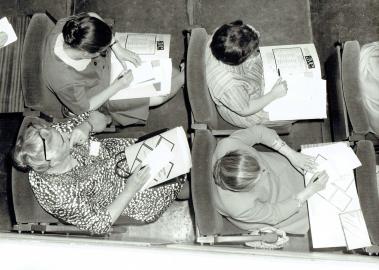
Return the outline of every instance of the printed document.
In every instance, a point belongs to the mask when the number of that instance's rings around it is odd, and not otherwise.
[[[297,44],[295,45],[284,45],[260,47],[260,51],[263,63],[265,83],[264,93],[268,94],[280,76],[287,81],[288,90],[287,95],[274,101],[263,109],[268,112],[270,120],[289,120],[312,119],[322,119],[327,117],[326,112],[326,81],[321,79],[321,71],[319,59],[314,44]]]
[[[363,226],[363,222],[359,214],[350,214],[361,210],[358,196],[355,184],[354,171],[352,170],[362,165],[359,160],[351,148],[344,142],[316,145],[303,145],[301,152],[308,155],[316,157],[316,163],[319,165],[317,171],[325,170],[329,177],[329,179],[325,189],[312,196],[308,201],[308,206],[313,248],[319,248],[342,247],[346,246],[355,248],[369,246],[367,228]],[[304,176],[306,186],[314,174],[308,171]],[[362,235],[359,239],[351,240],[354,235]]]
[[[192,166],[191,155],[186,134],[181,126],[168,131],[128,147],[125,150],[128,165],[132,173],[140,164],[143,166],[147,165],[150,167],[151,177],[143,188],[144,189],[157,185],[181,175],[188,173]]]
[[[142,61],[141,66],[135,67],[132,63],[125,61],[126,68],[132,70],[133,80],[129,87],[121,90],[111,97],[110,100],[114,100],[140,98],[158,96],[162,96],[170,94],[171,88],[172,60],[169,57],[170,39],[170,35],[166,34],[149,34],[127,33],[116,33],[116,38],[120,43],[121,45],[138,54]],[[112,50],[111,55],[111,68],[110,81],[112,82],[118,78],[124,69],[123,65]]]

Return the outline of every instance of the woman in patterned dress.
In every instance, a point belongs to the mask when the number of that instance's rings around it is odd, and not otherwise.
[[[33,191],[40,205],[48,212],[57,218],[85,230],[98,234],[107,233],[120,215],[127,216],[128,221],[133,224],[143,224],[153,222],[158,219],[180,192],[186,179],[185,175],[165,184],[141,191],[140,190],[149,177],[149,167],[137,168],[134,173],[129,172],[124,152],[125,148],[134,143],[136,139],[122,138],[110,138],[98,140],[90,134],[103,131],[109,119],[97,111],[88,112],[66,121],[49,126],[45,123],[31,124],[17,140],[14,153],[14,159],[19,167],[29,169],[29,180]],[[100,142],[100,148],[98,152],[91,150],[94,141]]]

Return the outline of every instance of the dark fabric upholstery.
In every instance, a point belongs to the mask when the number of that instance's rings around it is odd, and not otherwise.
[[[361,207],[367,227],[371,240],[373,244],[379,245],[379,199],[377,182],[376,173],[376,160],[374,148],[372,142],[366,140],[362,140],[357,143],[357,148],[356,153],[362,164],[362,166],[356,169],[356,180],[358,193]]]
[[[59,222],[55,218],[43,210],[35,198],[28,179],[28,173],[22,172],[12,167],[12,189],[13,205],[15,217],[17,223],[35,223],[39,222],[44,223],[50,223]],[[36,118],[30,117],[26,117],[23,121],[20,128],[18,135],[19,137],[31,122],[32,120],[36,122]]]
[[[209,34],[217,27],[225,23],[228,23],[240,19],[256,28],[261,33],[261,44],[264,46],[283,44],[297,44],[313,42],[313,37],[311,23],[310,5],[309,0],[251,0],[225,1],[213,0],[202,0],[200,7],[196,12],[195,17],[197,17],[196,23],[203,26]]]
[[[30,18],[23,16],[10,16],[8,18],[14,29],[18,38],[15,42],[5,47],[0,49],[0,71],[1,69],[0,78],[0,113],[15,112],[24,112],[24,102],[21,87],[21,76],[20,72],[21,68],[21,59],[23,44]]]
[[[366,135],[369,131],[369,127],[367,114],[363,106],[361,91],[359,83],[359,70],[360,48],[359,42],[355,40],[355,41],[346,41],[343,47],[342,60],[342,78],[343,90],[349,118],[354,132],[358,134]]]
[[[61,104],[54,94],[44,86],[41,76],[41,68],[42,56],[44,52],[46,37],[50,30],[54,27],[54,23],[49,18],[46,14],[38,13],[33,15],[28,28],[25,38],[22,56],[21,74],[22,78],[22,87],[24,98],[25,106],[34,110],[43,112],[52,117],[63,118],[61,111]]]
[[[333,141],[338,141],[347,140],[349,136],[349,132],[347,112],[344,97],[342,86],[341,69],[341,46],[336,46],[335,50],[331,56],[327,60],[325,67],[327,82],[327,87],[329,110],[331,126]]]
[[[218,114],[214,103],[209,93],[206,80],[205,65],[205,48],[208,38],[207,32],[202,28],[196,28],[191,31],[191,37],[189,42],[187,58],[187,66],[186,70],[187,74],[187,86],[190,104],[194,119],[196,123],[200,123],[207,124],[212,129],[218,128]]]
[[[231,223],[220,215],[216,210],[212,196],[212,185],[213,179],[211,163],[212,161],[212,156],[216,146],[216,139],[209,130],[196,130],[192,148],[192,159],[191,182],[192,197],[195,214],[195,221],[201,235],[226,235],[239,234],[247,231],[244,231],[236,227]]]

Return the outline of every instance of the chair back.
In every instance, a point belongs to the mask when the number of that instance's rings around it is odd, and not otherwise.
[[[356,181],[358,194],[362,211],[366,224],[371,241],[374,245],[379,245],[379,214],[378,209],[379,205],[378,182],[376,174],[376,159],[374,147],[372,142],[367,140],[362,140],[357,143],[356,153],[363,166],[361,166],[356,169]]]
[[[349,119],[354,133],[362,135],[366,135],[369,131],[369,123],[367,113],[364,107],[362,99],[362,92],[359,81],[359,73],[360,51],[360,46],[358,41],[354,40],[355,41],[347,41],[344,43],[342,55],[342,83],[343,91],[347,109]]]
[[[205,56],[206,45],[208,41],[209,37],[205,29],[203,28],[193,28],[191,32],[190,40],[188,45],[186,74],[187,76],[187,85],[189,100],[195,123],[206,124],[209,129],[236,129],[238,128],[224,121],[218,113],[215,105],[209,92],[206,79]]]
[[[47,88],[43,82],[42,77],[42,61],[46,43],[47,36],[54,25],[53,21],[44,13],[35,13],[33,16],[28,27],[25,38],[23,48],[21,64],[21,82],[25,105],[26,107],[36,111],[42,112],[49,116],[59,118],[63,118],[61,110],[62,105],[54,93]]]
[[[218,213],[216,209],[212,191],[214,187],[213,178],[212,157],[217,143],[216,139],[209,130],[196,130],[193,142],[192,151],[191,187],[193,204],[195,213],[195,221],[200,234],[201,235],[225,235],[240,234],[247,231],[239,229]]]
[[[341,46],[337,45],[335,50],[332,54],[327,60],[325,67],[326,76],[327,80],[328,104],[330,104],[329,109],[332,136],[334,141],[341,141],[348,140],[349,136],[349,123],[344,95],[342,87],[342,79],[341,74],[342,70]]]
[[[15,219],[16,223],[56,223],[59,221],[46,212],[39,204],[35,197],[29,182],[28,173],[20,171],[13,167],[12,168],[12,174],[11,179],[13,207],[15,215]],[[31,122],[31,121],[35,122],[38,118],[28,116],[24,118],[19,131],[18,136],[22,134]]]

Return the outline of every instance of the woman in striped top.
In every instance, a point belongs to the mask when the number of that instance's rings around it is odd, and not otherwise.
[[[273,122],[268,120],[268,114],[262,109],[274,100],[287,94],[287,85],[285,81],[280,78],[269,93],[263,95],[264,84],[262,60],[259,51],[259,33],[252,27],[239,20],[228,24],[223,25],[215,31],[206,49],[206,71],[207,83],[213,100],[221,116],[228,122],[236,126],[245,128],[253,126],[257,124],[263,124],[267,126],[277,126],[283,124],[282,122]]]

